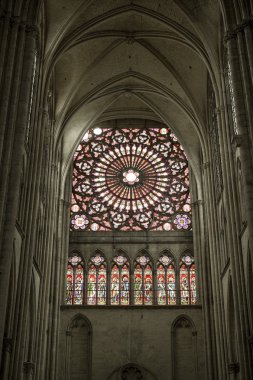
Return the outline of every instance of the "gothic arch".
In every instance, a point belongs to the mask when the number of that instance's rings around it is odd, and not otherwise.
[[[158,257],[163,256],[161,255],[166,255],[170,257],[172,257],[172,258],[175,264],[176,262],[176,256],[172,249],[171,248],[167,249],[169,248],[164,248],[166,249],[161,249],[163,250],[159,251]]]
[[[90,322],[88,318],[82,314],[78,312],[71,320],[67,328],[66,333],[66,347],[65,370],[65,380],[77,379],[75,376],[86,376],[90,379],[91,378],[92,362],[92,327]]]
[[[183,380],[185,377],[186,372],[187,374],[187,380],[198,380],[198,362],[197,339],[197,331],[195,325],[193,321],[189,316],[185,315],[180,315],[173,321],[171,329],[171,341],[172,363],[172,380]],[[187,357],[187,360],[184,359]]]
[[[116,369],[108,376],[106,380],[158,380],[156,376],[148,369],[136,363],[130,362]]]

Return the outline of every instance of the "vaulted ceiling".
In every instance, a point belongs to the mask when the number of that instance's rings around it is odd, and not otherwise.
[[[200,151],[204,155],[207,141],[206,122],[207,80],[209,74],[215,87],[219,80],[218,47],[220,24],[220,11],[218,1],[214,0],[84,0],[47,0],[46,13],[47,29],[45,66],[50,77],[53,72],[56,104],[56,128],[58,141],[63,140],[64,169],[68,168],[74,150],[79,140],[87,128],[106,120],[125,118],[141,118],[162,121],[172,128],[182,143],[197,177],[200,164]]]

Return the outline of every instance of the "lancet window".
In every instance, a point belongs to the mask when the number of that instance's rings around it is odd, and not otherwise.
[[[182,257],[180,263],[180,301],[182,305],[195,304],[197,300],[196,287],[196,275],[194,258],[191,255],[187,254],[183,256]]]
[[[114,256],[112,265],[111,274],[111,281],[110,288],[111,294],[110,301],[111,305],[129,305],[130,301],[130,282],[129,263],[127,258],[121,254]]]
[[[70,305],[79,305],[83,304],[84,300],[84,265],[82,257],[78,255],[74,255],[70,257],[69,256],[67,268],[66,283],[66,303]]]
[[[197,304],[196,276],[196,270],[194,258],[190,253],[185,253],[177,264],[170,252],[164,251],[159,257],[154,266],[149,255],[145,253],[138,255],[133,263],[133,272],[131,271],[130,262],[127,256],[122,251],[113,256],[111,263],[108,269],[104,255],[98,251],[89,259],[86,272],[84,261],[80,255],[74,255],[68,258],[66,277],[66,305],[107,305],[116,306],[120,305],[125,306],[131,305],[142,306],[157,305],[161,306],[190,305]]]
[[[162,254],[159,258],[157,265],[157,301],[158,305],[175,305],[177,300],[176,289],[176,277],[175,270],[174,261],[173,257],[166,254]]]
[[[87,304],[89,305],[106,305],[107,301],[107,278],[106,263],[104,257],[100,253],[96,253],[91,259],[89,263],[88,272],[88,281]]]
[[[134,305],[153,305],[153,276],[152,265],[150,257],[146,255],[142,255],[137,257],[135,261],[134,276]]]

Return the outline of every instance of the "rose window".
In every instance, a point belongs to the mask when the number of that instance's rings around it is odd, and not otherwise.
[[[73,180],[71,214],[71,230],[122,230],[126,231],[137,230],[191,230],[191,210],[189,190],[189,174],[187,158],[180,144],[173,133],[167,128],[134,128],[130,129],[104,128],[97,127],[86,132],[75,153],[74,158]]]

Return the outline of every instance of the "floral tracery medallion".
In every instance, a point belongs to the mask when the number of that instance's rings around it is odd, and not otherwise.
[[[182,147],[173,133],[167,128],[97,128],[91,129],[85,134],[76,151],[74,157],[73,181],[71,211],[71,230],[110,230],[135,231],[148,229],[153,230],[191,230],[191,211],[189,189],[189,177],[188,162]]]

